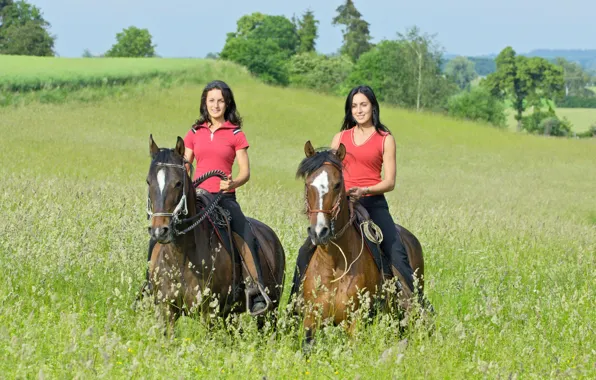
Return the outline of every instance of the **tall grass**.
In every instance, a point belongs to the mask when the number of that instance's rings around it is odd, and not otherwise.
[[[437,310],[436,330],[431,337],[422,332],[400,337],[394,320],[383,316],[350,340],[334,327],[324,331],[310,358],[301,357],[300,334],[295,321],[282,314],[280,331],[258,334],[251,318],[241,317],[242,334],[235,327],[208,330],[201,321],[184,318],[177,325],[177,339],[163,339],[150,311],[133,312],[130,305],[143,278],[146,255],[145,179],[149,163],[148,137],[151,132],[159,146],[173,146],[178,135],[183,137],[197,116],[201,86],[189,83],[157,91],[150,84],[140,93],[124,99],[107,98],[98,103],[34,104],[25,107],[0,109],[0,179],[0,356],[0,373],[7,378],[37,377],[180,378],[474,378],[595,378],[596,236],[594,187],[596,152],[594,141],[561,140],[513,134],[483,126],[383,107],[382,118],[394,133],[398,148],[398,186],[387,198],[395,218],[419,237],[426,255],[427,294]],[[237,192],[244,212],[268,224],[279,234],[288,255],[286,297],[298,248],[306,235],[306,221],[301,213],[303,185],[293,177],[307,139],[317,146],[328,145],[342,120],[343,99],[312,94],[306,91],[272,88],[247,79],[229,79],[245,122],[252,172],[251,181]]]

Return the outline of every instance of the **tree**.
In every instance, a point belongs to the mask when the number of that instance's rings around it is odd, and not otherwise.
[[[478,75],[483,77],[488,75],[496,71],[496,64],[494,59],[485,57],[466,57],[475,64],[475,70]]]
[[[475,70],[475,64],[471,61],[465,57],[459,56],[449,61],[446,66],[445,71],[448,78],[458,85],[461,90],[469,90],[471,83],[478,75]]]
[[[515,117],[517,121],[517,130],[521,132],[523,113],[529,105],[539,109],[544,105],[543,100],[551,100],[562,94],[564,86],[563,69],[542,58],[536,57],[529,58],[522,56],[517,56],[515,52],[511,47],[507,47],[496,58],[497,71],[489,75],[482,81],[482,85],[489,89],[492,94],[502,99],[508,98],[512,101],[513,107],[516,112]],[[546,103],[550,109],[550,102]]]
[[[345,95],[341,90],[341,85],[349,75],[354,65],[349,57],[344,55],[332,56],[321,55],[314,52],[297,54],[292,57],[289,64],[289,81],[291,85],[313,89],[321,92]]]
[[[313,12],[309,9],[303,14],[302,19],[295,22],[299,39],[299,45],[296,53],[304,53],[311,52],[315,51],[315,41],[318,36],[317,25],[319,21],[315,19]]]
[[[116,38],[117,42],[105,53],[105,57],[155,57],[155,45],[152,44],[152,37],[148,30],[149,29],[141,29],[131,25],[129,28],[125,28],[122,32],[116,34]]]
[[[352,0],[346,0],[345,4],[338,7],[336,10],[338,14],[332,21],[332,25],[345,25],[342,31],[343,35],[343,43],[340,52],[349,56],[355,63],[362,54],[370,50],[373,45],[370,42],[371,38],[369,30],[369,23],[362,19],[362,15],[356,8]]]
[[[226,44],[221,54],[221,58],[235,62],[246,67],[251,72],[267,83],[286,85],[289,83],[287,66],[288,56],[276,43],[270,40],[266,40],[262,41],[253,39],[230,39]]]
[[[240,39],[250,39],[263,41],[270,40],[275,43],[278,47],[288,55],[288,57],[296,53],[299,45],[299,39],[296,27],[289,19],[283,16],[277,16],[267,15],[257,12],[243,16],[237,21],[237,33],[228,33],[226,44],[229,39],[237,38]]]
[[[555,64],[561,67],[563,70],[565,86],[565,96],[583,96],[590,95],[586,87],[587,87],[590,81],[590,75],[583,70],[582,66],[575,62],[568,62],[565,58],[559,57],[555,59]]]
[[[0,30],[1,30],[3,22],[3,18],[4,10],[13,5],[13,0],[0,0]]]
[[[431,98],[430,93],[437,91],[436,85],[440,82],[441,72],[440,68],[441,66],[443,49],[436,40],[434,35],[422,34],[419,28],[415,26],[406,30],[406,34],[398,33],[402,45],[406,47],[403,52],[405,59],[408,75],[412,76],[416,78],[416,110],[420,111],[422,104],[421,100],[423,96]]]
[[[291,56],[295,54],[299,45],[299,39],[295,24],[283,16],[272,16],[256,12],[249,15],[242,16],[237,22],[237,30],[233,33],[228,33],[225,45],[220,55],[222,59],[233,61],[247,67],[250,72],[267,82],[285,85],[288,84],[288,77],[287,64]]]
[[[48,31],[50,24],[43,17],[41,10],[35,6],[23,1],[12,2],[12,0],[0,0],[0,54],[23,55],[48,56],[54,56],[54,50],[55,37],[50,35]]]
[[[379,100],[409,108],[441,108],[445,106],[449,95],[454,92],[454,88],[445,77],[441,75],[439,61],[434,60],[434,66],[427,62],[430,58],[426,51],[422,52],[423,64],[422,81],[417,75],[419,66],[417,58],[412,54],[412,49],[407,41],[389,40],[383,40],[372,49],[361,56],[345,82],[343,88],[344,93],[354,86],[365,83],[371,86],[375,91]]]

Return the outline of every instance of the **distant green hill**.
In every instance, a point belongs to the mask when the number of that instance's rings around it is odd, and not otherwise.
[[[574,50],[552,49],[537,49],[523,55],[532,57],[535,56],[542,57],[550,60],[558,57],[562,57],[572,62],[577,62],[585,69],[596,73],[596,49],[588,50]]]

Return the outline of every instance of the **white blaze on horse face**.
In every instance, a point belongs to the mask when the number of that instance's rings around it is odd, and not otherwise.
[[[160,169],[157,174],[157,179],[160,191],[160,194],[163,194],[163,192],[165,185],[165,169]]]
[[[319,193],[319,205],[318,209],[321,210],[323,209],[323,200],[324,196],[329,190],[329,182],[328,175],[326,171],[322,171],[314,180],[312,184],[317,190]],[[315,231],[317,236],[323,228],[326,227],[325,217],[324,213],[319,212],[317,215],[317,223],[315,227]]]

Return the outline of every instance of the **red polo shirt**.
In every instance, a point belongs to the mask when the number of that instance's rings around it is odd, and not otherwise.
[[[229,176],[232,174],[232,168],[236,155],[236,151],[249,147],[245,134],[241,131],[240,127],[234,125],[226,120],[213,134],[209,129],[207,123],[193,126],[184,138],[184,142],[186,147],[193,150],[196,164],[194,179],[211,170],[221,170]],[[212,177],[201,183],[199,187],[213,193],[220,191],[220,177]],[[234,189],[229,192],[234,192]]]

